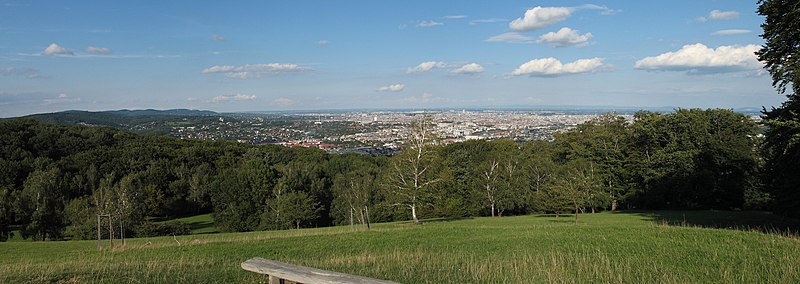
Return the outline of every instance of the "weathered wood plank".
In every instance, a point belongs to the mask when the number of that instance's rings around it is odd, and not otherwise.
[[[395,282],[364,277],[336,272],[301,266],[273,260],[268,260],[256,257],[241,263],[241,267],[245,270],[262,274],[269,275],[271,284],[274,277],[300,283],[340,284],[348,283],[363,284],[390,284]]]

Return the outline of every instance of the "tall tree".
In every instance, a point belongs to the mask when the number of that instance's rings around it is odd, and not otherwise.
[[[63,191],[60,171],[55,167],[45,170],[34,170],[24,182],[23,190],[19,202],[17,216],[27,216],[25,221],[26,225],[22,231],[23,237],[31,237],[36,240],[44,240],[59,239],[62,237],[64,228],[66,226],[63,212],[64,208]]]
[[[437,153],[434,148],[437,139],[432,130],[432,122],[428,119],[421,119],[411,125],[401,152],[393,157],[388,174],[388,190],[395,201],[393,205],[406,207],[411,211],[412,219],[415,224],[419,223],[417,210],[423,205],[429,204],[433,194],[433,186],[442,181],[439,170],[440,161]]]
[[[795,217],[800,217],[800,98],[798,94],[800,90],[800,2],[793,0],[760,0],[758,11],[759,15],[766,16],[765,22],[762,26],[764,32],[761,36],[765,39],[766,43],[757,53],[759,60],[763,62],[770,73],[772,78],[772,84],[780,94],[785,94],[788,98],[780,107],[762,111],[765,124],[768,128],[765,134],[764,150],[766,162],[766,177],[765,184],[773,190],[778,212]],[[792,88],[787,91],[788,85]]]

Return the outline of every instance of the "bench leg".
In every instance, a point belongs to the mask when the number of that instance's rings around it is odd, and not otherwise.
[[[284,284],[284,280],[279,278],[275,276],[270,275],[269,278],[269,284]]]

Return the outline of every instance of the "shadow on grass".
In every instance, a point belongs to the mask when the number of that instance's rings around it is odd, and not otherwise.
[[[190,228],[190,229],[193,233],[191,234],[209,234],[218,233],[218,229],[215,227],[215,223],[211,220],[207,220],[203,221],[199,221],[187,222],[187,224]]]
[[[473,217],[443,217],[439,218],[421,219],[420,220],[420,224],[431,223],[449,222],[463,220],[473,219]],[[400,221],[397,223],[404,224],[412,224],[413,222],[412,220],[408,220],[406,221]]]
[[[793,219],[775,215],[770,212],[758,211],[727,211],[705,210],[703,211],[624,211],[619,213],[633,214],[641,216],[648,220],[661,224],[676,226],[713,228],[749,231],[758,231],[766,233],[771,233],[790,236],[800,236],[800,221]]]

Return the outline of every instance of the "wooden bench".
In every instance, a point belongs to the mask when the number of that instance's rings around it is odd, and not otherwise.
[[[256,257],[241,263],[241,267],[245,270],[261,274],[268,275],[270,284],[299,283],[314,284],[318,283],[325,284],[356,283],[383,283],[387,284],[396,282],[375,279],[336,272],[300,266],[278,261],[265,259]]]

